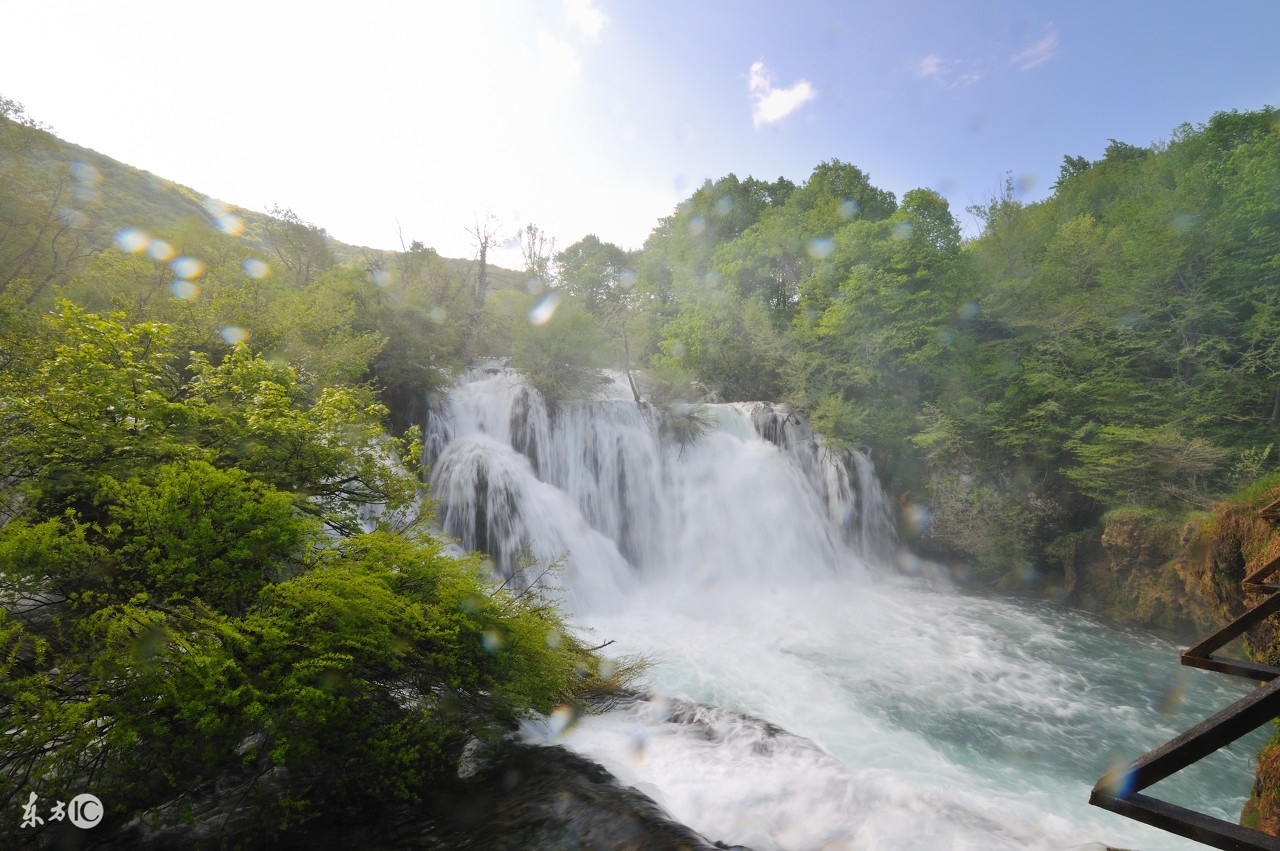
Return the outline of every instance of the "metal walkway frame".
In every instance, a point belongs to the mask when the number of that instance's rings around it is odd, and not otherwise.
[[[1280,610],[1280,583],[1270,581],[1280,568],[1280,556],[1244,577],[1242,588],[1247,593],[1268,595],[1257,605],[1230,624],[1179,655],[1182,665],[1253,679],[1263,684],[1240,700],[1120,769],[1109,772],[1093,788],[1089,803],[1213,847],[1235,851],[1280,851],[1280,838],[1243,826],[1143,795],[1142,791],[1280,716],[1280,668],[1216,655],[1221,648]],[[1280,520],[1280,499],[1260,511],[1258,515],[1274,523]]]

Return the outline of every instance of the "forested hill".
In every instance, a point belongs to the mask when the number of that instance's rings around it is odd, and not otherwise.
[[[810,412],[818,429],[834,438],[869,445],[909,516],[929,520],[916,543],[997,573],[1028,564],[1062,576],[1062,564],[1083,540],[1097,537],[1104,512],[1126,506],[1172,514],[1207,507],[1221,494],[1277,469],[1276,437],[1280,414],[1280,128],[1274,110],[1214,115],[1205,125],[1177,127],[1167,142],[1143,148],[1112,140],[1098,162],[1067,155],[1050,199],[1022,204],[1007,181],[1001,193],[969,209],[982,223],[981,235],[966,242],[946,201],[928,189],[912,190],[898,200],[854,166],[835,161],[819,165],[804,185],[728,177],[706,184],[658,226],[637,259],[639,298],[633,298],[655,367],[687,376],[722,398],[783,398]]]
[[[1213,115],[1205,124],[1176,127],[1167,141],[1145,148],[1112,140],[1098,162],[1067,154],[1051,198],[1024,205],[1011,186],[971,208],[982,233],[966,240],[946,200],[926,188],[895,197],[855,166],[835,159],[818,165],[804,183],[727,176],[702,186],[657,225],[641,250],[628,252],[590,236],[559,250],[533,226],[520,232],[527,266],[520,274],[442,258],[418,241],[402,253],[355,251],[344,263],[321,228],[294,217],[208,209],[201,195],[64,144],[14,119],[0,124],[4,177],[0,201],[0,288],[34,311],[66,297],[94,310],[123,309],[131,320],[173,322],[187,346],[217,360],[235,339],[296,364],[316,381],[372,381],[405,426],[417,418],[423,397],[476,355],[509,355],[553,402],[590,392],[602,367],[644,370],[646,402],[781,399],[806,412],[829,439],[868,446],[901,507],[912,545],[974,566],[994,577],[1028,564],[1061,577],[1073,552],[1098,537],[1106,512],[1128,507],[1175,516],[1278,469],[1275,440],[1280,414],[1280,142],[1273,110]],[[143,232],[133,241],[115,239],[134,226]]]
[[[418,398],[456,371],[478,335],[460,331],[487,324],[474,307],[476,290],[485,289],[488,298],[525,285],[525,275],[469,259],[445,259],[416,239],[403,254],[347,245],[285,208],[262,213],[222,204],[197,191],[63,141],[26,116],[21,105],[0,96],[0,298],[4,356],[11,358],[40,327],[39,316],[64,298],[95,311],[122,311],[130,322],[161,321],[179,328],[178,344],[218,359],[238,342],[297,366],[315,383],[375,379],[387,400]]]
[[[50,217],[62,231],[58,245],[44,247],[47,252],[61,249],[61,255],[101,250],[111,244],[122,229],[137,227],[159,231],[193,220],[236,237],[246,245],[269,256],[276,256],[281,236],[280,220],[309,225],[290,210],[276,206],[268,214],[225,203],[201,192],[58,138],[37,122],[27,118],[20,105],[0,98],[0,118],[10,126],[1,136],[0,165],[7,183],[0,212],[9,249],[23,240],[13,230]],[[320,227],[311,225],[336,263],[376,264],[385,252],[341,242]],[[20,209],[24,202],[35,209]],[[5,275],[13,271],[0,266]]]

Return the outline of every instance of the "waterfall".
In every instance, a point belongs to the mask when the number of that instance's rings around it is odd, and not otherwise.
[[[709,426],[702,436],[685,445],[669,436],[663,410],[634,401],[618,376],[599,399],[562,403],[552,417],[540,395],[504,365],[473,368],[447,399],[435,401],[425,432],[432,491],[439,500],[438,519],[444,531],[469,548],[489,553],[499,574],[508,577],[528,558],[543,564],[565,555],[568,598],[577,612],[618,604],[621,594],[645,579],[682,577],[702,581],[864,572],[868,558],[892,546],[890,513],[870,461],[861,451],[828,447],[803,418],[782,406],[762,402],[703,406],[696,412]]]
[[[574,622],[621,653],[650,657],[652,698],[563,728],[532,724],[524,731],[531,740],[561,743],[595,760],[704,835],[766,851],[825,849],[1190,849],[1194,844],[1086,805],[1091,784],[1114,762],[1124,763],[1232,702],[1247,686],[1176,666],[1176,648],[1162,639],[1108,627],[1082,614],[1043,603],[960,593],[938,578],[967,575],[963,565],[903,575],[895,567],[892,515],[866,453],[830,446],[785,405],[762,402],[710,405],[677,412],[635,403],[621,375],[594,400],[562,403],[554,411],[503,362],[472,368],[448,395],[433,400],[424,433],[439,524],[466,548],[487,551],[497,572],[509,578],[527,563],[565,562],[554,581]],[[1250,757],[1267,734],[1262,730],[1155,788],[1167,801],[1235,819],[1252,780]]]

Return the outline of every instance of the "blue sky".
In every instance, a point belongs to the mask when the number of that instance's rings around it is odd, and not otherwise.
[[[899,195],[920,185],[942,191],[956,213],[993,193],[1008,170],[1027,201],[1046,196],[1065,154],[1099,158],[1110,137],[1141,146],[1166,139],[1178,124],[1205,122],[1215,111],[1280,105],[1280,2],[1197,2],[735,2],[580,0],[324,3],[227,0],[216,5],[137,0],[129,5],[46,0],[6,8],[0,89],[65,138],[238,205],[260,210],[278,202],[347,242],[389,249],[416,238],[453,257],[472,253],[466,229],[491,213],[502,234],[535,222],[565,247],[590,232],[626,247],[639,247],[655,223],[704,180],[731,173],[803,181],[816,163],[834,158],[859,165],[878,186]]]

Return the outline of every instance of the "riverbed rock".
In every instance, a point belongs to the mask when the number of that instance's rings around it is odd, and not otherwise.
[[[531,849],[655,849],[706,851],[730,846],[712,843],[689,828],[671,819],[652,799],[631,787],[624,787],[602,767],[559,746],[544,747],[507,742],[476,783],[453,792],[453,799],[439,801],[436,808],[448,814],[448,826],[460,841],[456,848],[499,851]]]
[[[470,777],[431,792],[420,805],[397,804],[366,811],[339,813],[308,823],[304,831],[267,837],[255,829],[252,813],[237,807],[238,789],[234,782],[224,783],[191,803],[195,822],[158,827],[136,820],[112,830],[94,832],[72,829],[44,833],[37,847],[42,849],[118,851],[167,851],[181,849],[280,849],[284,851],[455,851],[524,851],[529,848],[544,851],[714,851],[718,849],[749,849],[709,840],[671,818],[655,801],[636,789],[624,786],[601,766],[558,746],[537,746],[508,740],[482,749],[473,760]]]

